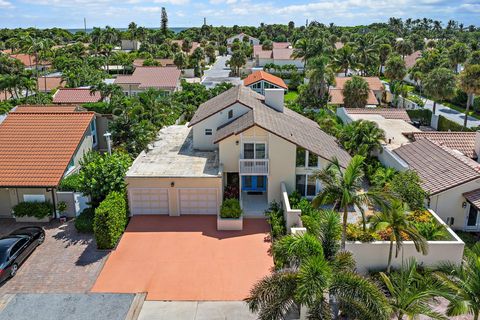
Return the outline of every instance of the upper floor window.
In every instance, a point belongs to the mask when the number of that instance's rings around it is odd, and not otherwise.
[[[209,135],[209,136],[213,134],[213,133],[212,129],[205,129],[205,135]]]
[[[299,167],[305,167],[306,163],[306,150],[302,148],[298,147],[297,146],[296,155],[296,166]]]
[[[298,147],[297,146],[296,159],[296,167],[303,167],[318,168],[319,163],[318,160],[318,156],[302,148]]]
[[[234,118],[233,117],[233,110],[229,110],[228,113],[228,119]]]
[[[310,152],[308,152],[308,167],[318,167],[318,156]]]
[[[265,159],[266,157],[266,147],[265,143],[244,143],[243,148],[243,158],[246,159]]]

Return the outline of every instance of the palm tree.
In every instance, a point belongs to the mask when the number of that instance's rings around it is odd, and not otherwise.
[[[383,44],[379,46],[379,54],[380,70],[380,74],[383,73],[383,66],[384,66],[386,61],[392,50],[392,47],[388,44]]]
[[[448,320],[446,316],[433,310],[429,304],[434,298],[444,295],[441,283],[429,275],[424,275],[419,273],[416,261],[412,259],[398,271],[388,274],[380,273],[381,278],[389,294],[389,302],[394,314],[398,320],[403,320],[405,315],[410,319],[414,319],[421,315],[427,316],[432,319]]]
[[[338,139],[342,146],[352,155],[357,154],[363,155],[364,157],[368,157],[373,151],[381,149],[381,142],[385,140],[385,133],[382,128],[381,130],[375,122],[366,120],[358,120],[344,126],[338,135]]]
[[[328,59],[326,55],[319,55],[309,60],[307,67],[307,73],[309,77],[309,85],[313,92],[316,98],[322,99],[326,96],[327,90],[327,78],[328,74],[327,69],[327,65]]]
[[[458,65],[465,62],[469,56],[469,50],[466,44],[461,42],[457,42],[449,48],[448,53],[448,57],[450,61],[455,73],[458,73]]]
[[[465,314],[473,314],[473,320],[479,320],[480,316],[480,243],[476,243],[471,249],[466,249],[464,255],[464,260],[462,265],[446,264],[440,267],[440,271],[435,274],[449,290],[451,292],[447,297],[450,301],[447,311],[447,316],[455,316]]]
[[[396,247],[395,257],[396,259],[403,245],[403,241],[409,238],[414,244],[417,251],[425,255],[428,253],[428,244],[425,238],[421,235],[413,224],[407,218],[407,214],[408,209],[407,205],[398,200],[393,200],[390,206],[382,208],[382,211],[376,213],[369,221],[374,229],[378,231],[385,231],[387,234],[390,242],[390,246],[387,267],[387,273],[390,273],[391,268],[394,242]]]
[[[347,76],[349,68],[351,68],[355,67],[356,63],[356,57],[353,48],[347,44],[343,47],[337,50],[333,58],[332,64],[333,66],[336,70],[340,70],[344,72],[345,77]]]
[[[468,116],[470,106],[473,104],[473,98],[474,94],[480,94],[480,65],[467,65],[464,70],[460,73],[459,78],[459,86],[468,96],[466,109],[465,113],[464,124],[464,128],[468,127],[467,126]]]
[[[121,87],[115,84],[107,84],[103,82],[101,82],[96,85],[91,87],[90,93],[93,95],[97,92],[99,92],[101,97],[101,101],[105,101],[106,98],[114,99],[112,98],[117,97],[124,95],[122,90]]]
[[[390,56],[386,62],[385,72],[385,76],[391,81],[391,89],[396,99],[397,93],[394,89],[397,82],[403,80],[407,73],[405,62],[401,56],[396,54]]]
[[[369,85],[366,80],[361,77],[357,76],[353,76],[350,80],[346,81],[343,89],[344,103],[345,107],[350,108],[361,108],[367,105],[368,98],[370,91]]]
[[[324,169],[315,174],[315,178],[319,180],[322,184],[323,188],[313,200],[312,205],[317,208],[321,205],[326,204],[334,204],[333,208],[343,212],[342,225],[341,250],[345,249],[347,225],[348,219],[349,208],[355,206],[360,208],[372,202],[381,202],[381,196],[377,193],[363,191],[363,186],[362,184],[364,175],[363,168],[365,157],[357,155],[352,158],[345,171],[340,165],[336,158]]]
[[[398,41],[395,46],[396,51],[402,56],[402,59],[404,59],[406,55],[409,55],[413,53],[413,45],[410,41],[406,40],[400,40],[402,41]]]
[[[340,310],[342,316],[348,316],[353,319],[378,320],[388,319],[391,311],[386,298],[375,284],[364,278],[354,272],[354,262],[350,253],[338,253],[332,262],[326,260],[320,250],[309,250],[310,246],[314,248],[321,248],[321,245],[315,237],[306,234],[298,236],[286,236],[287,240],[279,244],[274,244],[273,251],[285,258],[291,267],[277,270],[254,285],[246,301],[252,312],[258,312],[259,319],[266,320],[285,319],[288,314],[293,311],[300,311],[304,307],[308,308],[308,319],[337,319]]]
[[[423,87],[425,93],[432,98],[433,102],[433,114],[435,114],[437,100],[442,100],[453,97],[455,94],[456,77],[452,71],[446,68],[436,68],[429,73],[425,78],[422,83]]]

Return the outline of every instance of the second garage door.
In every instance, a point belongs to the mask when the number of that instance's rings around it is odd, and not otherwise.
[[[147,188],[143,189],[139,188],[134,188],[129,190],[130,202],[130,210],[133,215],[150,214],[169,214],[169,209],[168,190],[165,188]]]
[[[180,214],[217,214],[218,210],[218,200],[217,189],[211,188],[193,188],[191,189],[179,189],[179,202]]]

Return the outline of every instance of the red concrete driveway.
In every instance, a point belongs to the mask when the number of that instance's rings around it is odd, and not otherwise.
[[[183,216],[179,217],[157,216],[135,216],[131,220],[116,250],[111,253],[92,290],[96,292],[128,293],[147,292],[147,300],[241,300],[247,297],[252,285],[264,276],[269,274],[273,265],[273,259],[268,253],[270,245],[268,238],[269,225],[262,219],[244,219],[244,231],[216,231],[216,216]]]

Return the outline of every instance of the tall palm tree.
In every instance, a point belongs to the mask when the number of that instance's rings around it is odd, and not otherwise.
[[[431,301],[438,296],[443,296],[442,284],[432,276],[420,274],[418,271],[418,264],[412,259],[399,270],[390,274],[380,273],[381,278],[389,294],[389,302],[394,314],[398,320],[403,320],[405,315],[410,319],[414,319],[422,314],[432,319],[448,320],[446,316],[433,310],[430,305]]]
[[[407,240],[406,237],[413,242],[417,251],[425,255],[428,253],[428,244],[426,240],[415,227],[412,222],[407,219],[407,212],[408,210],[407,205],[398,200],[394,200],[390,206],[382,208],[382,211],[376,213],[370,220],[371,226],[378,231],[385,231],[388,235],[390,243],[387,267],[387,273],[390,273],[392,261],[394,242],[396,247],[395,254],[395,258],[397,258],[403,246],[403,241]]]
[[[464,128],[468,127],[467,126],[468,116],[470,106],[473,104],[473,96],[480,94],[480,65],[469,64],[465,68],[459,75],[459,86],[468,96],[465,114],[464,123]]]
[[[370,90],[369,86],[366,80],[361,77],[357,76],[353,76],[350,80],[346,81],[343,89],[344,103],[345,107],[350,108],[361,108],[366,107]]]
[[[356,66],[356,56],[354,51],[352,47],[347,44],[341,48],[337,50],[333,58],[332,64],[335,69],[340,71],[340,70],[344,72],[345,78],[348,74],[348,69],[353,68]]]
[[[313,92],[312,92],[317,98],[322,99],[325,97],[328,89],[327,85],[328,79],[328,71],[327,67],[328,61],[328,57],[325,55],[320,55],[310,59],[307,65],[307,74],[309,78],[309,85]]]
[[[394,89],[397,82],[401,81],[406,76],[407,72],[404,59],[400,55],[395,54],[390,56],[386,62],[385,72],[385,76],[391,81],[391,89],[396,99],[397,93]]]
[[[381,44],[379,47],[379,54],[380,70],[379,74],[383,73],[383,67],[385,64],[392,50],[391,46],[388,44]]]
[[[451,64],[453,68],[455,73],[458,73],[458,65],[465,62],[468,58],[470,53],[468,48],[466,44],[461,42],[457,42],[449,48],[448,53],[448,57]]]
[[[266,320],[285,319],[288,313],[294,311],[299,311],[304,307],[308,308],[308,319],[337,319],[340,310],[342,316],[349,316],[353,319],[377,320],[388,319],[391,311],[387,301],[384,295],[375,284],[364,278],[354,272],[354,262],[350,253],[338,253],[333,261],[327,261],[319,250],[305,250],[305,243],[316,248],[322,248],[316,237],[307,234],[298,236],[285,236],[289,239],[272,250],[286,259],[291,259],[290,267],[277,270],[254,285],[246,301],[252,312],[258,312],[259,319]],[[299,250],[303,254],[296,254]],[[306,237],[310,240],[301,240]],[[317,244],[313,245],[316,240]]]
[[[453,97],[455,94],[456,78],[453,72],[446,68],[436,68],[429,73],[425,78],[422,83],[423,87],[425,93],[433,99],[433,114],[435,114],[437,100],[442,100]]]
[[[343,213],[342,226],[341,249],[345,250],[347,225],[348,219],[349,208],[355,205],[360,208],[374,201],[379,202],[380,198],[378,194],[363,191],[363,186],[362,184],[364,176],[363,167],[365,157],[356,154],[352,159],[345,170],[341,166],[336,158],[324,169],[315,174],[316,179],[321,181],[323,188],[318,195],[314,198],[312,203],[314,207],[318,207],[324,204],[334,204],[334,209],[337,209]]]
[[[464,255],[464,260],[461,265],[447,264],[441,266],[440,271],[435,274],[449,290],[450,294],[446,297],[450,300],[447,310],[447,316],[455,316],[465,314],[473,314],[473,320],[480,320],[480,243],[478,243],[470,249],[466,249]]]
[[[374,150],[380,150],[382,141],[385,141],[385,133],[383,129],[379,128],[375,122],[366,120],[359,120],[350,123],[344,126],[337,135],[338,139],[344,148],[352,155],[357,154],[363,155],[364,157],[368,157]]]
[[[404,59],[406,55],[409,55],[413,53],[413,48],[414,50],[413,44],[408,40],[400,40],[402,41],[398,41],[395,46],[396,51],[402,56],[402,59]]]

